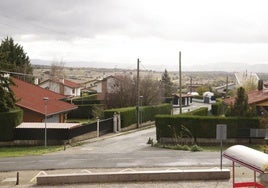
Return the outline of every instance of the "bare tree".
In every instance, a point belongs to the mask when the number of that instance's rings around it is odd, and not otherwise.
[[[50,75],[52,80],[64,79],[65,75],[64,73],[64,69],[65,63],[61,61],[62,62],[53,62],[51,65],[50,71]]]
[[[115,77],[114,82],[112,86],[109,87],[113,88],[111,90],[112,92],[106,95],[108,95],[107,103],[108,107],[121,107],[134,106],[135,104],[135,100],[136,100],[135,96],[136,90],[135,92],[136,85],[135,80],[129,76],[127,75],[119,75]]]
[[[108,108],[135,106],[136,105],[136,101],[137,95],[136,91],[137,83],[137,79],[128,75],[122,75],[120,76],[116,76],[113,84],[111,87],[113,92],[108,94],[107,103]],[[144,78],[140,80],[140,94],[142,97],[142,104],[145,105],[152,105],[161,103],[161,91],[160,82],[156,80],[153,80],[149,75],[144,77]]]
[[[143,105],[152,105],[159,104],[162,102],[161,95],[162,97],[161,83],[157,80],[152,79],[149,75],[147,75],[141,80],[140,85],[140,92],[143,99],[142,100]]]

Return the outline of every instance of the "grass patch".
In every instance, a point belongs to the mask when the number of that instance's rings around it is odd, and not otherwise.
[[[169,149],[176,150],[190,151],[194,152],[203,151],[203,148],[199,147],[201,146],[195,145],[182,145],[178,144],[174,145],[161,144],[157,143],[152,146],[156,147]]]
[[[36,155],[40,155],[57,151],[63,150],[65,148],[62,146],[47,146],[46,148],[43,146],[27,146],[23,147],[0,147],[0,157],[16,157],[23,156]]]
[[[177,150],[194,151],[204,151],[215,152],[219,152],[221,149],[220,145],[200,145],[202,146],[194,145],[181,145],[177,144],[175,145],[161,144],[157,143],[152,146],[156,147],[170,149]],[[251,144],[253,145],[247,144],[249,145],[244,145],[246,146],[253,149],[263,152],[268,153],[268,145],[261,145]],[[232,146],[233,145],[223,145],[222,151],[223,149],[223,151]]]
[[[262,151],[262,153],[265,149],[266,147],[267,149],[267,145],[257,144],[246,144],[248,145],[244,145],[246,146],[253,149],[260,151]],[[220,151],[221,147],[220,149],[220,145],[212,145],[210,146],[203,146],[201,147],[205,150],[203,151]],[[230,147],[234,145],[237,145],[235,144],[231,145],[223,145],[223,151]]]

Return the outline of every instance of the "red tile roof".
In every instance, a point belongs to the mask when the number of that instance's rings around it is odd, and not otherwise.
[[[50,82],[55,82],[60,84],[64,84],[63,85],[68,87],[71,88],[77,88],[81,87],[80,84],[73,82],[69,80],[66,80],[66,79],[54,81],[50,79],[44,81],[41,83]]]
[[[17,85],[15,86],[10,86],[13,91],[18,102],[15,104],[23,108],[25,108],[45,115],[45,104],[44,97],[48,97],[47,106],[47,115],[51,115],[56,114],[67,112],[77,108],[77,106],[59,100],[65,98],[65,96],[54,92],[26,82],[20,80],[15,78],[12,78],[13,82]]]
[[[64,85],[69,87],[72,88],[77,88],[81,87],[80,84],[73,82],[69,80],[64,80]]]
[[[265,90],[255,90],[248,93],[248,104],[254,104],[262,102],[268,100],[268,90],[264,89]],[[235,97],[231,97],[233,98],[228,98],[224,100],[224,103],[228,105],[234,104],[235,100]]]

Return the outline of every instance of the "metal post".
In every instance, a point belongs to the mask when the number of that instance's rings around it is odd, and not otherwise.
[[[180,89],[179,87],[179,92],[180,100],[179,98],[180,106],[180,114],[182,114],[182,88],[181,73],[181,51],[179,51],[179,85]]]
[[[143,96],[140,96],[140,124],[142,124],[142,106]]]
[[[222,171],[222,159],[223,161],[222,156],[222,144],[223,142],[221,137],[221,148],[220,161],[220,168]]]
[[[19,185],[19,172],[17,172],[16,181],[16,185]]]
[[[232,172],[233,178],[233,188],[235,187],[235,164],[233,160],[232,162],[232,166],[233,174]]]
[[[139,85],[140,80],[139,75],[139,65],[140,61],[141,60],[137,59],[137,100],[136,104],[137,104],[136,110],[137,116],[137,128],[139,128],[140,118],[139,106],[140,104],[140,96],[139,98],[140,94],[140,90]]]

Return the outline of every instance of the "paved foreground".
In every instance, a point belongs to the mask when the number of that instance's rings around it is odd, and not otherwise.
[[[92,140],[82,145],[75,147],[67,148],[67,150],[48,154],[40,156],[33,156],[9,158],[0,158],[0,187],[32,187],[36,186],[35,182],[35,178],[38,174],[77,173],[87,173],[109,171],[109,172],[151,170],[165,170],[182,169],[219,168],[220,160],[220,152],[194,152],[170,150],[152,147],[146,143],[149,137],[155,139],[155,127],[147,129],[128,133],[111,135],[107,137],[102,137],[96,140]],[[172,182],[137,182],[121,183],[65,185],[55,187],[110,187],[118,187],[126,188],[131,187],[135,188],[156,187],[196,187],[200,188],[205,187],[213,187],[217,188],[226,187],[232,187],[232,179],[224,181],[200,181],[186,182],[182,181]],[[246,181],[253,181],[253,172],[243,167],[237,167],[236,172],[237,182]],[[231,165],[230,161],[224,159],[223,164],[224,168],[230,169]],[[19,172],[19,185],[15,186],[17,172]]]

